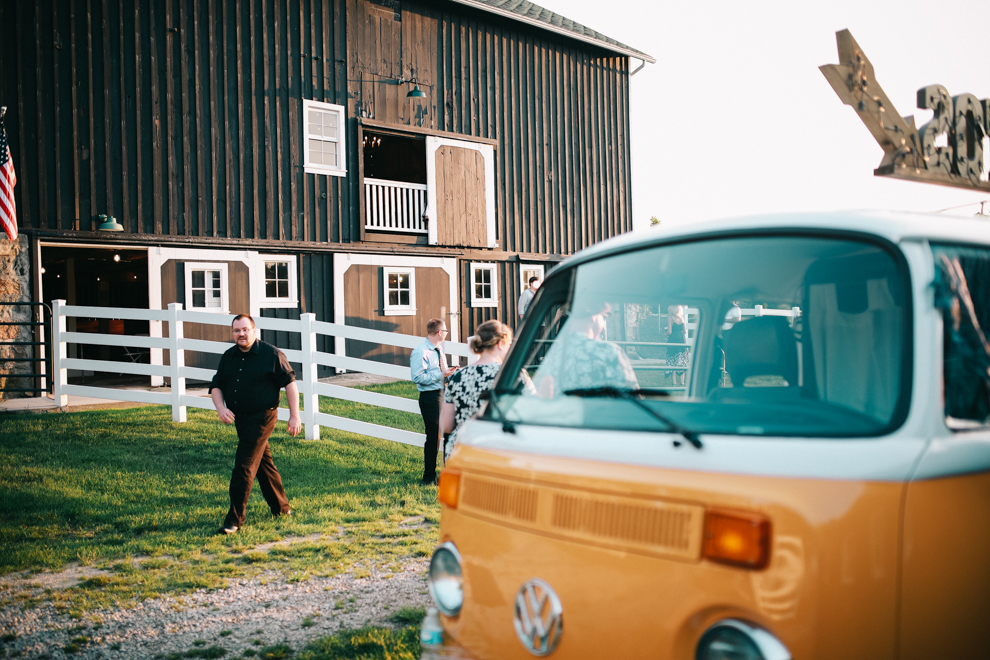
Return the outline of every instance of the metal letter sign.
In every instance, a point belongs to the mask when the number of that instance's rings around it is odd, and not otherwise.
[[[917,104],[919,108],[933,110],[933,119],[917,130],[913,117],[901,117],[876,81],[873,67],[847,29],[836,33],[840,64],[824,65],[819,68],[844,104],[852,106],[884,151],[884,158],[873,174],[956,187],[990,191],[990,184],[983,175],[983,138],[990,130],[990,99],[979,100],[969,93],[951,97],[942,85],[933,85],[917,90]]]

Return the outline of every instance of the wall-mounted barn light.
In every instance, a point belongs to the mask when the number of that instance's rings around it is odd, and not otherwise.
[[[114,217],[102,214],[98,216],[102,221],[98,228],[99,231],[123,231],[123,226],[116,221]]]
[[[408,92],[406,96],[407,99],[414,98],[426,98],[426,93],[419,88],[418,80],[414,77],[407,79],[403,75],[396,79],[396,84],[401,85],[407,83],[413,83],[415,88]]]

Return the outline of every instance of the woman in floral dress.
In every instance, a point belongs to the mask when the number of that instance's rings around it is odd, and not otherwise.
[[[444,459],[448,458],[456,442],[456,431],[462,423],[474,415],[480,407],[482,393],[491,389],[512,340],[512,330],[506,325],[496,320],[490,320],[479,326],[469,345],[472,351],[480,356],[478,361],[472,365],[458,370],[448,378],[441,410],[440,425],[443,433],[452,433],[445,444]]]
[[[616,344],[603,339],[611,309],[608,303],[596,300],[584,300],[575,307],[562,330],[550,348],[537,373],[533,378],[538,395],[545,398],[560,397],[570,390],[607,387],[625,390],[634,390],[639,388],[637,377],[624,351]]]

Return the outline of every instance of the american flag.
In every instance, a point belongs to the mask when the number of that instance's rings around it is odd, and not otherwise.
[[[0,221],[9,239],[13,241],[17,239],[16,209],[14,199],[14,187],[16,183],[16,176],[7,141],[2,115],[0,115]]]

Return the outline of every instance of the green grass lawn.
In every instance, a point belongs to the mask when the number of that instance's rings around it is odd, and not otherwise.
[[[319,442],[289,437],[281,421],[271,439],[272,454],[283,479],[294,515],[274,522],[257,486],[252,493],[245,528],[229,537],[215,535],[229,504],[227,491],[237,439],[233,427],[220,424],[214,411],[188,409],[188,423],[173,423],[168,406],[60,414],[10,415],[0,418],[0,572],[55,570],[75,561],[112,571],[76,588],[50,592],[44,597],[73,614],[167,593],[176,594],[202,588],[221,588],[230,577],[249,577],[274,568],[295,581],[346,570],[390,569],[401,558],[427,556],[436,544],[439,513],[435,487],[421,487],[422,449],[323,428]],[[422,433],[422,421],[417,415],[321,398],[322,411]],[[415,399],[416,387],[407,381],[367,388]],[[317,534],[320,538],[262,552],[252,550],[257,544]],[[24,597],[0,590],[0,602]]]

